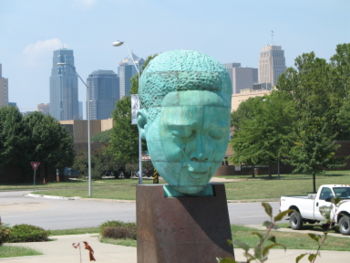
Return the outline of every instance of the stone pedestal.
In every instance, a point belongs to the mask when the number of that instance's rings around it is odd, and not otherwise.
[[[164,196],[162,185],[138,185],[136,199],[137,203],[137,263],[216,263],[216,257],[229,257],[233,258],[233,247],[226,241],[232,239],[224,184],[213,184],[214,196],[196,197],[183,197],[169,198]]]

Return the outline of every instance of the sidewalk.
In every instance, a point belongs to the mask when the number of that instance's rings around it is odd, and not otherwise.
[[[46,242],[18,243],[10,245],[30,247],[43,253],[43,255],[12,258],[0,258],[0,263],[79,263],[79,250],[73,248],[72,243],[83,241],[87,241],[95,251],[96,263],[137,263],[136,252],[136,248],[132,247],[119,246],[101,243],[98,240],[97,234],[85,234],[83,235],[55,236],[56,241]],[[286,251],[277,249],[270,252],[268,263],[294,263],[297,256],[310,251],[300,250],[288,250]],[[343,263],[350,262],[350,252],[328,251],[321,251],[321,257],[316,260],[317,263],[324,263],[335,262]],[[235,249],[236,259],[241,262],[244,262],[243,251],[240,249]],[[82,249],[82,263],[89,263],[87,250]],[[306,258],[299,262],[304,263],[308,262]]]

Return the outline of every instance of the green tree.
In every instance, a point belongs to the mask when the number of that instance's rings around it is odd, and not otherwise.
[[[105,145],[109,143],[112,132],[112,129],[108,130],[107,130],[99,133],[93,136],[91,140],[92,142],[96,142],[100,143],[105,144]]]
[[[337,126],[338,132],[337,139],[344,140],[350,140],[350,43],[337,45],[336,54],[331,58],[331,62],[333,79],[334,86],[339,95],[338,96],[339,100],[338,104],[340,105],[338,114],[337,115]]]
[[[72,137],[68,133],[56,120],[49,116],[38,112],[34,112],[24,116],[24,122],[30,131],[30,143],[29,148],[31,161],[41,161],[41,171],[44,171],[44,177],[48,176],[49,169],[63,168],[63,167],[72,165],[74,156]]]
[[[242,103],[236,112],[232,114],[232,122],[234,129],[234,135],[231,142],[234,150],[233,161],[236,163],[251,165],[267,165],[270,167],[275,164],[285,160],[289,152],[292,141],[290,132],[295,118],[294,109],[290,101],[282,93],[274,92],[268,96],[252,98]],[[271,168],[269,174],[271,175]]]
[[[278,90],[285,93],[293,101],[296,112],[296,116],[297,120],[294,124],[294,144],[290,153],[290,163],[295,166],[295,171],[309,173],[311,173],[313,178],[313,191],[316,192],[316,175],[325,169],[334,166],[336,162],[335,157],[335,152],[338,146],[334,141],[338,134],[338,124],[337,117],[341,100],[342,91],[334,83],[334,78],[332,68],[324,59],[318,58],[312,52],[299,56],[295,61],[295,68],[290,68],[281,76],[277,85]]]
[[[125,97],[117,102],[116,107],[112,115],[113,117],[114,125],[110,139],[110,143],[108,147],[108,151],[112,154],[116,162],[121,163],[124,168],[126,164],[136,162],[138,158],[138,135],[137,126],[131,124],[131,104],[130,97]]]
[[[23,176],[25,170],[29,168],[28,156],[30,152],[28,151],[29,137],[29,132],[28,128],[24,125],[22,115],[16,107],[1,107],[0,110],[0,167],[1,171],[5,171],[4,176],[6,175],[6,169],[15,167],[19,167]]]

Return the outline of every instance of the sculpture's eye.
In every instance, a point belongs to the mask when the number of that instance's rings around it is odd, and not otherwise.
[[[181,127],[182,128],[173,129],[171,132],[172,135],[178,138],[182,139],[186,139],[190,138],[194,135],[195,131],[194,130],[189,128]]]
[[[218,128],[214,129],[210,129],[208,133],[210,137],[216,140],[219,140],[223,138],[225,133],[225,129],[221,128]]]

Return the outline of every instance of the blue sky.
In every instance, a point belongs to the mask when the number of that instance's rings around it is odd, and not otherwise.
[[[287,66],[292,66],[295,57],[303,53],[313,51],[320,57],[329,58],[333,54],[337,44],[350,42],[350,1],[346,0],[216,0],[51,0],[0,0],[0,62],[3,66],[3,76],[9,79],[9,100],[17,103],[21,111],[35,110],[37,104],[49,102],[49,79],[52,62],[52,51],[64,46],[74,50],[76,69],[84,79],[93,71],[99,69],[111,69],[117,71],[118,62],[129,54],[126,47],[112,47],[111,43],[116,40],[125,40],[136,54],[142,57],[172,49],[193,49],[206,53],[223,63],[232,62],[240,62],[243,66],[258,67],[259,52],[264,45],[271,44],[271,30],[275,31],[273,44],[281,45],[285,51]],[[79,83],[79,100],[85,100],[85,88]]]

